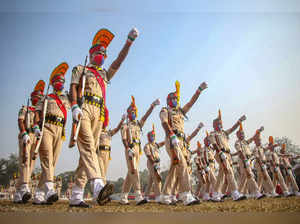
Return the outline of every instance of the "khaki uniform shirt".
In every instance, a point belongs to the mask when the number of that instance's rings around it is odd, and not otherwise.
[[[48,102],[46,115],[47,114],[55,115],[55,116],[66,119],[67,118],[64,118],[64,115],[60,108],[58,106],[56,102],[56,100],[51,97],[48,97]],[[60,100],[61,100],[67,111],[71,109],[70,101],[67,94],[62,93],[64,94],[62,94],[58,96]],[[38,111],[42,111],[43,110],[43,106],[44,100],[40,100],[42,101],[39,101],[36,107],[37,112]],[[46,128],[47,127],[50,127],[50,125],[49,123],[45,123]]]
[[[207,159],[206,157],[208,164],[209,162],[209,167],[215,169],[215,157],[214,153],[212,149],[208,147],[206,147],[204,149],[206,152]]]
[[[248,143],[246,140],[239,141],[241,140],[237,140],[235,143],[235,146],[236,150],[242,153],[248,158],[250,158],[252,154],[251,155],[251,151]]]
[[[228,136],[224,130],[220,131],[215,131],[211,132],[209,136],[209,140],[211,143],[212,144],[216,144],[220,150],[223,149],[228,153],[230,153],[229,141],[229,137]]]
[[[169,123],[169,124],[173,131],[174,130],[175,130],[181,133],[184,133],[184,116],[182,112],[179,108],[169,108],[163,107],[160,113],[160,116],[161,122],[165,122]]]
[[[288,168],[292,168],[292,166],[291,166],[289,158],[285,157],[281,157],[280,160],[281,164],[283,164],[285,168],[290,169]]]
[[[100,86],[93,72],[87,68],[85,69],[86,81],[85,88],[85,92],[88,93],[95,95],[99,97],[103,97],[103,94]],[[77,66],[72,69],[72,73],[71,84],[79,84],[81,80],[82,73],[83,73],[84,66],[80,65]],[[105,87],[106,88],[109,81],[113,75],[116,71],[110,68],[109,71],[104,70],[106,69],[98,70],[96,69],[104,81]],[[95,67],[91,64],[89,64],[88,67]]]
[[[34,111],[30,109],[28,109],[28,112],[29,116],[26,116],[27,112],[27,106],[21,106],[23,107],[19,110],[18,117],[19,120],[24,120],[25,124],[25,127],[27,130],[32,128],[34,124],[34,117],[35,111]],[[26,119],[29,118],[29,120]],[[35,108],[34,106],[33,108]],[[28,124],[28,128],[27,126]]]
[[[259,159],[264,163],[267,161],[266,158],[264,151],[264,150],[261,146],[257,147],[257,145],[254,149],[253,153],[257,159]]]
[[[146,156],[150,156],[152,155],[154,159],[155,160],[159,159],[159,148],[157,144],[158,143],[147,143],[144,147],[144,151],[146,155]]]
[[[127,124],[123,124],[121,128],[121,133],[122,139],[127,141],[129,144],[133,143],[133,140],[137,140],[140,141],[141,129],[140,124],[139,126],[139,121],[131,121]]]

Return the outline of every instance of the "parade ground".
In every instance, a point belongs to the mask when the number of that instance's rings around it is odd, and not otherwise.
[[[130,201],[130,205],[121,205],[117,202],[113,201],[104,206],[92,205],[94,207],[88,209],[80,208],[70,208],[68,202],[61,200],[52,205],[46,206],[40,206],[32,205],[32,203],[22,204],[15,204],[10,201],[0,201],[0,214],[15,212],[20,214],[23,213],[43,212],[58,213],[127,213],[159,213],[164,214],[181,212],[196,213],[217,213],[221,212],[226,213],[243,213],[247,212],[270,213],[284,212],[293,213],[293,212],[300,213],[300,197],[292,197],[288,198],[266,198],[259,200],[250,199],[237,202],[233,202],[230,198],[221,203],[207,202],[203,202],[198,205],[190,206],[183,206],[182,202],[174,206],[162,205],[152,202],[140,206],[136,206],[134,201]],[[92,202],[88,203],[92,204]]]

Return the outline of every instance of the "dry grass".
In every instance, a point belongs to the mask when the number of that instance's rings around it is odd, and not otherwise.
[[[300,212],[300,197],[292,197],[290,198],[277,198],[279,199],[266,198],[258,201],[253,199],[235,202],[229,199],[222,203],[204,202],[199,205],[189,206],[184,206],[180,203],[176,206],[161,205],[151,202],[147,204],[139,206],[136,206],[132,200],[128,206],[121,205],[117,202],[112,202],[104,206],[93,205],[93,207],[88,209],[78,208],[69,208],[68,201],[59,201],[53,205],[43,206],[37,206],[30,203],[24,205],[22,204],[14,204],[9,201],[0,201],[0,213],[30,213],[34,212],[67,213],[122,213],[174,213],[178,212],[201,213],[214,213],[222,212],[226,213],[237,212],[261,212],[265,213],[286,212]]]

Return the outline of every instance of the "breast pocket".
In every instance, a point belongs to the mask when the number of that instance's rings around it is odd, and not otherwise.
[[[87,78],[86,83],[87,81],[87,86],[92,89],[95,88],[96,84],[96,82],[97,82],[95,77],[91,75],[88,75]]]
[[[51,114],[55,113],[56,109],[56,102],[53,100],[49,100],[47,106],[47,113],[51,113]]]

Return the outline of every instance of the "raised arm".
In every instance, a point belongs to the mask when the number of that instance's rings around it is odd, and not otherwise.
[[[201,121],[200,123],[197,127],[192,133],[192,134],[187,137],[186,140],[188,142],[189,142],[197,135],[200,130],[204,125]]]
[[[245,120],[246,120],[246,116],[244,115],[241,117],[240,117],[238,121],[229,129],[225,131],[227,135],[229,135],[236,130],[239,126],[239,124]]]
[[[189,111],[194,104],[196,102],[203,90],[207,88],[207,85],[204,81],[198,88],[197,90],[192,97],[188,103],[182,108],[185,115],[188,111]]]
[[[252,143],[258,134],[262,132],[264,129],[264,127],[262,126],[257,130],[259,131],[255,133],[252,137],[247,140],[246,140],[248,144]]]
[[[141,119],[140,122],[141,128],[143,127],[148,117],[149,117],[153,110],[155,106],[160,104],[160,100],[158,99],[156,99],[150,106],[146,113],[145,114]]]
[[[128,38],[125,44],[120,52],[118,56],[113,62],[109,68],[108,71],[107,76],[108,80],[111,80],[117,70],[118,70],[122,63],[125,59],[129,51],[130,47],[135,39],[138,35],[138,30],[135,28],[134,28],[129,32],[128,37]]]
[[[115,135],[120,129],[122,125],[123,124],[126,117],[125,113],[122,117],[122,118],[117,127],[111,130],[111,136]]]

